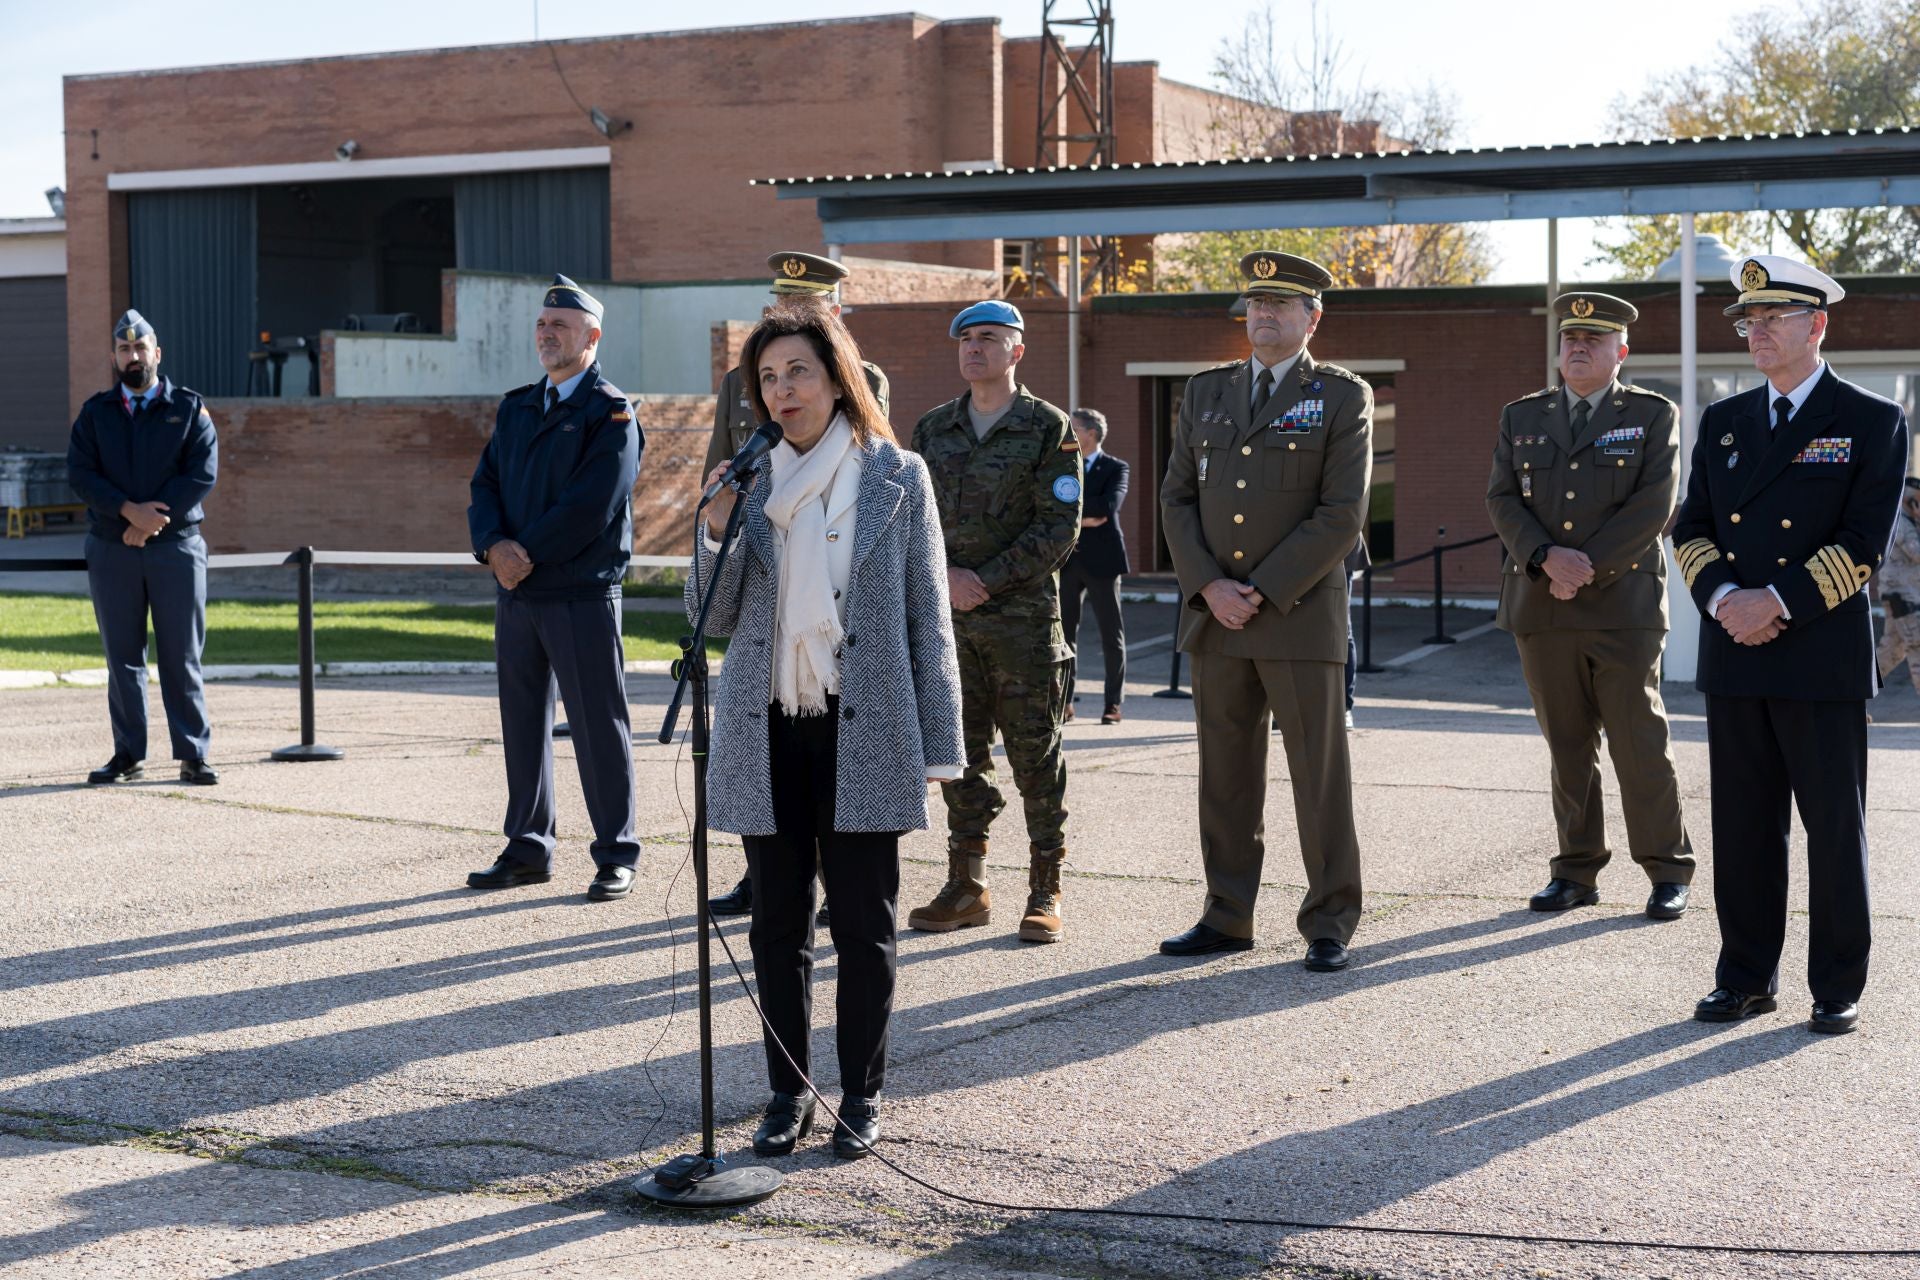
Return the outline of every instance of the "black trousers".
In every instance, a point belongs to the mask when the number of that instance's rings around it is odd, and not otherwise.
[[[1104,704],[1116,706],[1122,704],[1125,675],[1125,638],[1118,576],[1090,577],[1075,556],[1069,559],[1060,571],[1060,596],[1064,637],[1076,655],[1069,669],[1067,694],[1072,699],[1077,674],[1078,632],[1082,616],[1082,598],[1087,597],[1100,631],[1105,679]]]
[[[810,1076],[811,979],[814,959],[815,869],[824,885],[838,967],[836,1039],[842,1089],[848,1096],[876,1097],[883,1085],[896,973],[896,914],[899,886],[898,833],[853,833],[834,830],[838,713],[837,699],[831,698],[826,715],[789,717],[777,704],[769,707],[769,743],[776,835],[743,837],[750,875],[754,884],[750,938],[760,999],[772,1031],[763,1030],[771,1088],[780,1093],[803,1094],[806,1086],[773,1039],[776,1034],[800,1069]]]
[[[1871,940],[1864,817],[1867,753],[1865,702],[1707,696],[1714,847],[1715,898],[1722,940],[1716,984],[1751,994],[1775,994],[1787,919],[1790,802],[1796,806],[1807,834],[1810,925],[1808,980],[1813,1000],[1857,1001],[1865,986]]]

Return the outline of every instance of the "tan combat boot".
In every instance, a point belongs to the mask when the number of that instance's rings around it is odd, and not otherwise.
[[[1021,941],[1050,943],[1062,940],[1064,935],[1061,914],[1061,895],[1060,872],[1066,852],[1064,848],[1052,851],[1044,851],[1034,848],[1030,853],[1029,898],[1017,935]]]
[[[990,917],[990,895],[984,879],[987,842],[983,839],[955,839],[949,848],[949,879],[929,904],[915,909],[908,916],[908,928],[919,931],[946,932],[961,928],[987,925]]]

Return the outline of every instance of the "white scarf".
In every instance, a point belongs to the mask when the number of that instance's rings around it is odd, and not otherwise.
[[[850,575],[854,538],[853,514],[858,493],[861,455],[844,414],[837,414],[819,441],[803,455],[784,441],[771,451],[772,486],[763,508],[773,530],[779,578],[772,672],[774,697],[792,715],[825,713],[827,696],[839,689],[839,652],[844,633],[844,596]]]

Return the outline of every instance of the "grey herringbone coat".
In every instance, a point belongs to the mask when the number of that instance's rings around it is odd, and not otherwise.
[[[944,549],[931,483],[923,460],[888,441],[875,440],[863,453],[841,662],[835,827],[851,833],[926,829],[926,767],[963,764],[959,678],[950,611]],[[773,532],[764,510],[769,488],[763,480],[745,498],[744,531],[727,559],[709,619],[709,633],[733,636],[718,684],[708,775],[709,822],[716,829],[744,835],[775,834],[768,737],[778,579]],[[715,557],[696,533],[700,584],[709,582]],[[690,577],[686,596],[690,615],[699,606]]]

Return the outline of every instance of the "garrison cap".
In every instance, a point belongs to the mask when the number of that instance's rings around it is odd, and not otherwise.
[[[769,256],[766,263],[773,274],[771,291],[777,295],[798,295],[819,296],[832,295],[850,272],[842,264],[826,257],[797,251],[782,251]]]
[[[143,337],[152,337],[157,336],[153,327],[136,309],[129,309],[115,323],[113,337],[116,342],[121,341],[133,342]]]
[[[1552,310],[1559,319],[1559,331],[1584,330],[1607,332],[1624,332],[1638,317],[1638,309],[1624,299],[1598,292],[1576,291],[1560,295],[1552,301]]]
[[[1024,332],[1024,319],[1016,306],[1003,300],[993,299],[972,304],[958,313],[951,324],[949,337],[958,339],[965,328],[981,325],[996,325]]]
[[[588,313],[597,321],[603,317],[604,309],[601,303],[565,275],[556,274],[545,295],[543,306],[549,308],[572,309]]]
[[[1323,290],[1332,284],[1332,275],[1319,265],[1299,256],[1270,250],[1258,250],[1244,256],[1239,263],[1241,273],[1247,282],[1242,291],[1243,295],[1264,294],[1303,295],[1317,299]]]
[[[1734,317],[1750,306],[1779,305],[1807,305],[1823,310],[1844,298],[1846,292],[1834,279],[1805,263],[1779,255],[1758,255],[1746,259],[1730,270],[1731,280],[1741,291],[1736,302],[1724,309],[1723,314]]]

